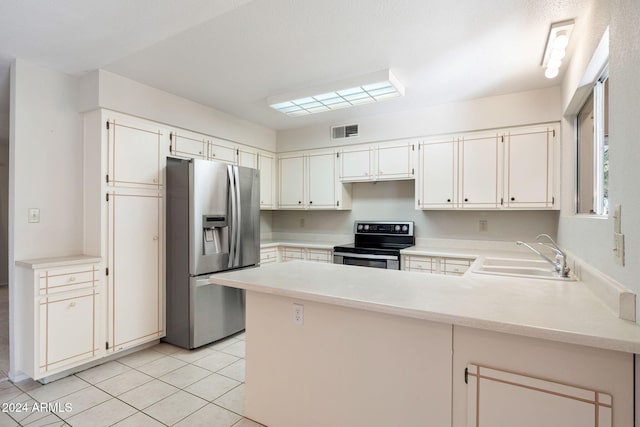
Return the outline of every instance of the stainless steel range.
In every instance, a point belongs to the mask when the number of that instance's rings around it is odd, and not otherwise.
[[[400,270],[400,250],[415,245],[414,226],[413,221],[356,221],[354,225],[355,239],[354,243],[334,247],[334,263],[340,264]]]

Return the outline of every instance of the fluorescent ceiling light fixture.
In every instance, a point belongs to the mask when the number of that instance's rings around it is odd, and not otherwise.
[[[574,24],[574,20],[569,20],[551,24],[541,65],[546,68],[545,75],[548,78],[554,78],[559,74],[559,70],[566,53],[566,49]]]
[[[327,111],[335,110],[384,100],[404,95],[404,88],[389,70],[383,70],[377,72],[332,83],[328,85],[317,86],[303,91],[271,97],[267,99],[269,106],[274,109],[290,116],[302,116]]]

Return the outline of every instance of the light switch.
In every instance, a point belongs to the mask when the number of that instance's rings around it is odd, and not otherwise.
[[[624,266],[624,234],[618,233],[614,233],[614,246],[613,250],[615,259],[617,264]]]
[[[614,233],[621,233],[621,206],[622,205],[618,204],[614,206],[613,216],[614,220]]]
[[[29,208],[28,213],[28,222],[31,223],[39,223],[40,221],[40,210],[37,208]]]

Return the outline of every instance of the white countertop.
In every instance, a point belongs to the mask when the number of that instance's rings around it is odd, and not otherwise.
[[[581,282],[574,282],[506,277],[469,273],[461,277],[378,269],[300,261],[291,261],[249,269],[217,274],[209,279],[214,283],[270,294],[432,321],[620,351],[640,354],[640,326],[633,322],[620,319]]]
[[[300,240],[282,239],[278,240],[274,239],[265,240],[263,239],[260,243],[260,248],[266,248],[280,246],[298,247],[311,248],[332,250],[334,246],[341,244],[345,244],[349,242],[320,241],[310,241]]]
[[[81,264],[101,263],[102,258],[97,256],[83,255],[74,255],[72,256],[55,257],[24,260],[19,260],[15,261],[16,265],[34,269],[53,268]]]

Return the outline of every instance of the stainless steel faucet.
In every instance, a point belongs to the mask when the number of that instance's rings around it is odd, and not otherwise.
[[[522,241],[517,241],[516,245],[522,245],[528,248],[553,266],[556,273],[562,277],[569,277],[570,269],[567,265],[566,260],[566,254],[561,250],[553,239],[547,234],[539,234],[536,238],[536,243],[550,250],[555,253],[554,261],[541,252],[529,244]],[[538,241],[542,238],[546,238],[549,242],[545,244],[545,243]]]

